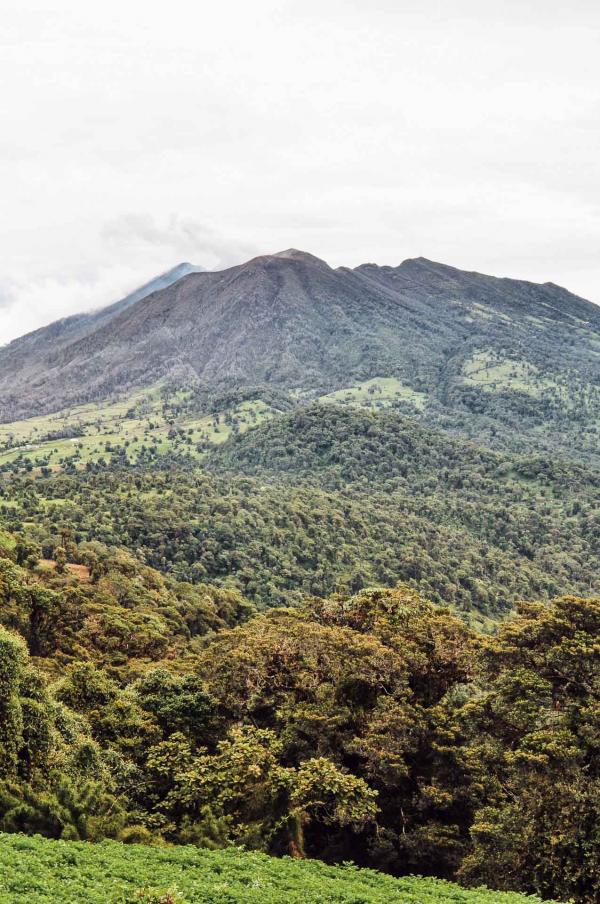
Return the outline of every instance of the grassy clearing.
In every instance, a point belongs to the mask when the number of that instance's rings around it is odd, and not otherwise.
[[[480,318],[487,320],[499,319],[507,323],[511,323],[511,318],[507,315],[495,309],[489,305],[484,305],[477,303],[473,303],[469,308],[472,314],[473,314]]]
[[[498,392],[510,390],[526,393],[532,396],[539,397],[544,391],[554,391],[560,394],[562,390],[558,383],[542,376],[536,366],[528,362],[504,359],[500,359],[488,351],[481,351],[473,355],[463,366],[462,381],[468,385],[475,385],[488,392]]]
[[[359,870],[353,867],[331,867],[316,861],[281,859],[236,850],[209,851],[191,847],[148,847],[107,842],[96,845],[57,841],[17,835],[0,835],[0,904],[166,904],[318,904],[535,904],[538,899],[517,894],[504,894],[484,889],[467,890],[446,882],[411,877],[397,880],[370,870]]]
[[[319,401],[328,402],[355,407],[378,408],[390,407],[393,403],[406,402],[412,405],[416,410],[423,410],[426,403],[426,395],[413,389],[394,377],[380,377],[359,383],[351,387],[345,388],[321,397]]]
[[[261,400],[246,401],[223,412],[204,416],[172,415],[178,401],[184,401],[185,393],[170,394],[167,407],[161,396],[161,386],[157,385],[116,402],[83,405],[46,416],[0,425],[0,465],[28,463],[35,469],[44,466],[57,471],[70,461],[82,467],[87,463],[109,458],[116,452],[124,451],[130,460],[134,461],[149,448],[159,454],[171,451],[183,451],[200,461],[208,447],[223,443],[234,429],[242,432],[271,416],[271,409]]]

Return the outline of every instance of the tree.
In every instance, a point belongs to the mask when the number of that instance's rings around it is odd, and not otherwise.
[[[59,546],[54,549],[53,556],[56,563],[56,570],[59,574],[63,574],[66,570],[67,558],[66,550],[63,546]]]
[[[565,597],[548,604],[521,604],[517,615],[500,628],[497,637],[487,640],[483,652],[481,687],[460,712],[468,742],[464,755],[479,787],[480,804],[472,827],[473,849],[460,868],[460,875],[472,883],[487,882],[504,889],[519,890],[584,902],[597,900],[600,895],[600,660],[598,641],[600,634],[600,601]]]
[[[22,639],[0,628],[0,779],[16,776],[19,763],[19,754],[22,748],[23,738],[23,713],[20,696],[20,686],[27,659],[27,651]]]

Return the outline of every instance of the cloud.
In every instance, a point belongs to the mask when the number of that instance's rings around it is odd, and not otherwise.
[[[147,214],[126,214],[106,221],[100,232],[95,261],[76,257],[50,272],[36,272],[36,262],[24,266],[0,283],[0,345],[60,318],[105,306],[123,297],[156,276],[185,260],[209,270],[232,266],[255,255],[257,251],[253,245],[220,234],[212,227],[194,219],[172,216],[162,222]]]
[[[254,245],[224,236],[212,227],[197,220],[173,215],[163,224],[157,222],[150,214],[129,213],[110,220],[103,227],[101,235],[109,248],[117,248],[128,256],[132,255],[147,257],[150,251],[169,252],[174,262],[186,260],[209,269],[220,269],[236,264],[258,252]]]
[[[142,270],[124,266],[114,266],[95,276],[91,274],[86,278],[66,273],[63,278],[52,275],[15,279],[0,286],[0,342],[6,342],[49,323],[67,316],[106,305],[122,296],[145,281],[145,275]]]

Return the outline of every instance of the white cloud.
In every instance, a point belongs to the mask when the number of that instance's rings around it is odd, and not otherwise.
[[[575,0],[567,7],[541,0],[509,0],[502,4],[432,0],[306,0],[302,5],[285,0],[226,0],[212,5],[173,0],[167,6],[132,0],[106,0],[101,6],[68,0],[3,0],[0,42],[0,198],[0,281],[11,289],[0,298],[0,342],[75,309],[107,303],[184,258],[207,267],[222,267],[255,253],[300,246],[337,264],[392,263],[420,254],[472,269],[557,282],[600,302],[600,218],[599,195],[600,7],[591,0]]]
[[[73,274],[64,279],[54,276],[25,279],[0,286],[0,336],[9,339],[66,316],[106,305],[146,281],[146,275],[130,267],[113,267],[95,276],[91,274],[85,279]],[[125,290],[115,295],[115,286],[121,286]]]
[[[126,214],[106,223],[102,230],[102,237],[110,249],[117,249],[129,260],[133,257],[144,261],[154,252],[158,251],[162,255],[169,254],[172,260],[179,261],[193,257],[193,263],[199,263],[207,269],[220,269],[234,265],[257,251],[253,246],[219,234],[215,229],[196,220],[173,215],[162,226],[149,214]]]

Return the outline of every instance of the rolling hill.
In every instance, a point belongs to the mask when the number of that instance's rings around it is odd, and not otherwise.
[[[191,426],[164,435],[162,450],[150,451],[148,438],[135,444],[132,433],[117,433],[101,465],[84,456],[66,461],[63,472],[28,471],[18,458],[12,464],[15,476],[0,486],[0,516],[14,530],[31,529],[49,552],[58,541],[57,532],[72,525],[78,538],[126,546],[156,568],[190,581],[206,580],[236,587],[262,607],[299,602],[306,593],[326,594],[338,589],[410,582],[430,598],[454,605],[470,619],[498,618],[520,599],[549,598],[558,593],[600,594],[600,476],[589,466],[536,456],[516,456],[482,449],[388,410],[370,411],[328,404],[305,406],[260,418],[255,411],[228,412],[229,424],[220,420],[214,444],[197,443]]]

